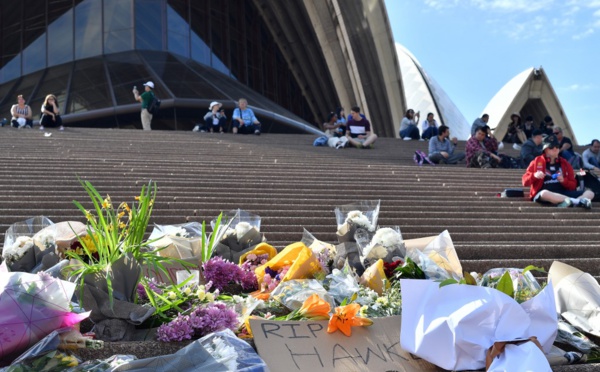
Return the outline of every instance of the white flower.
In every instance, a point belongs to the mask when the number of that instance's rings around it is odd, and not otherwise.
[[[377,245],[381,245],[388,248],[398,245],[402,243],[402,239],[400,234],[395,230],[391,228],[387,227],[383,228],[378,229],[372,239],[372,244]]]
[[[235,226],[235,231],[238,241],[249,231],[253,228],[249,223],[245,222],[240,222]]]
[[[181,227],[178,227],[171,231],[172,232],[168,235],[179,237],[187,238],[189,235],[189,234],[185,228]]]
[[[172,291],[169,291],[167,295],[170,300],[175,300],[177,297],[176,293]]]
[[[188,287],[186,287],[183,292],[187,295],[189,296],[191,293],[192,292],[190,288]]]
[[[385,305],[389,304],[387,303],[389,302],[387,297],[383,296],[382,297],[378,297],[376,301],[376,303],[379,303],[385,306]]]
[[[19,236],[12,245],[7,247],[2,253],[2,257],[7,260],[14,261],[18,260],[24,256],[29,250],[33,248],[34,244],[33,239],[27,236]]]
[[[215,337],[210,345],[204,345],[205,349],[209,352],[216,361],[225,365],[228,371],[236,371],[238,366],[237,361],[238,355],[233,346],[227,344],[223,339],[219,337]]]
[[[374,229],[373,228],[372,225],[367,216],[365,216],[362,212],[358,210],[354,210],[347,213],[347,215],[346,222],[350,222],[355,225],[361,227],[363,227],[370,231]]]
[[[233,295],[232,298],[235,303],[240,303],[245,301],[245,299],[241,296],[237,295]]]
[[[53,248],[55,245],[55,239],[54,234],[51,233],[47,231],[43,233],[42,233],[37,236],[38,239],[45,249]]]

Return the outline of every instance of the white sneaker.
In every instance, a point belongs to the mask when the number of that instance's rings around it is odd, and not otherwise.
[[[516,143],[513,144],[513,149],[518,150],[522,149],[521,148],[521,146],[520,146]]]
[[[199,124],[198,126],[197,124],[193,129],[192,131],[194,132],[198,132],[200,128]]]
[[[500,150],[504,148],[504,146],[503,142],[499,142],[498,147],[499,151]]]
[[[421,138],[418,140],[421,142],[425,141],[425,139]]]
[[[408,141],[412,140],[412,138],[410,137],[404,137],[403,140]]]

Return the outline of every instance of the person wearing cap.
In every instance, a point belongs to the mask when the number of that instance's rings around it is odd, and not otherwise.
[[[148,107],[154,98],[154,94],[153,90],[154,88],[154,84],[151,80],[142,85],[144,85],[145,92],[140,95],[138,91],[135,86],[133,91],[135,100],[141,102],[141,118],[143,130],[151,130],[151,123],[153,115],[148,111]]]
[[[209,132],[214,133],[218,132],[223,134],[226,123],[227,118],[224,111],[225,110],[221,110],[222,104],[214,100],[209,106],[209,110],[205,116],[204,115],[204,120]],[[199,129],[199,125],[194,128],[194,131],[198,131],[197,128]]]
[[[521,118],[519,114],[515,112],[511,116],[511,122],[508,126],[507,132],[503,140],[506,142],[513,143],[513,148],[516,150],[520,150],[518,143],[524,143],[527,139],[525,134],[523,131],[523,126],[521,122]]]
[[[527,167],[536,157],[540,156],[543,152],[542,147],[543,137],[543,133],[537,129],[533,129],[531,137],[521,146],[520,156],[523,162],[523,166]]]
[[[545,134],[549,136],[553,134],[553,129],[554,125],[552,117],[548,116],[546,116],[542,122],[540,124],[539,129]]]
[[[536,128],[535,127],[533,116],[529,115],[525,118],[525,122],[523,127],[523,131],[525,134],[527,139],[531,138],[533,132]]]
[[[234,110],[233,115],[233,128],[232,130],[233,134],[237,134],[238,132],[242,134],[249,134],[253,133],[257,135],[261,134],[260,128],[261,124],[256,117],[252,109],[248,108],[248,101],[244,98],[240,98],[238,102],[239,107]]]
[[[600,140],[594,139],[591,143],[589,148],[584,151],[582,155],[584,168],[595,172],[600,175]]]
[[[548,136],[543,141],[543,154],[535,158],[529,165],[525,173],[522,177],[522,185],[530,187],[530,199],[535,202],[555,204],[558,207],[564,208],[576,205],[589,209],[592,207],[591,201],[594,197],[594,193],[590,190],[578,191],[575,177],[573,169],[569,163],[563,158],[559,156],[559,143],[555,136]]]

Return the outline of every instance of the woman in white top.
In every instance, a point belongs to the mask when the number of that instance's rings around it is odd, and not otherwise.
[[[11,121],[11,125],[16,128],[21,128],[25,127],[28,128],[32,128],[33,124],[33,119],[32,121],[33,113],[29,106],[25,104],[25,98],[21,95],[17,95],[17,104],[14,104],[11,108],[11,113],[12,117]]]

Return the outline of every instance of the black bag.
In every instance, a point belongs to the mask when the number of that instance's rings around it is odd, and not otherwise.
[[[153,115],[153,116],[158,114],[159,110],[160,110],[161,100],[159,99],[155,96],[153,96],[153,98],[150,102],[147,109],[149,113]]]
[[[498,165],[497,161],[493,158],[491,158],[488,154],[483,151],[479,151],[474,154],[475,155],[471,158],[469,166],[473,168],[496,168]]]
[[[499,156],[501,159],[500,164],[499,162],[498,167],[508,169],[520,169],[521,167],[521,163],[520,159],[509,156],[508,155],[500,154]]]
[[[508,188],[503,191],[503,192],[498,194],[499,197],[524,197],[524,192],[522,188]]]

